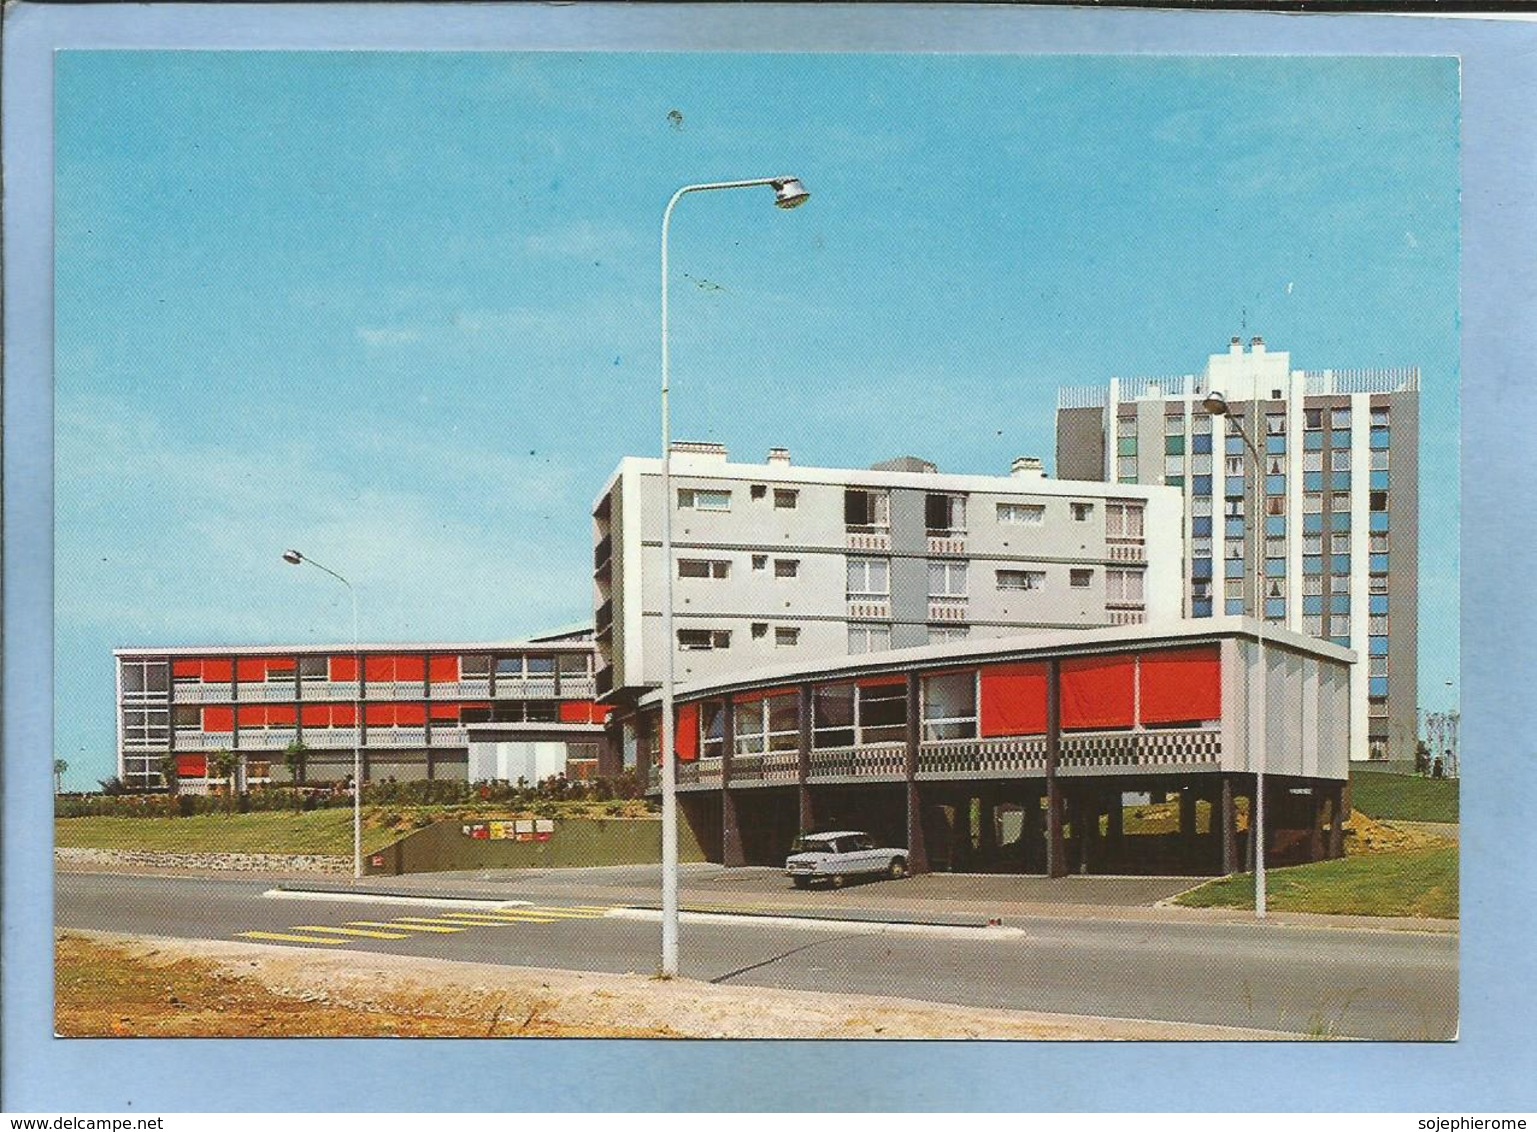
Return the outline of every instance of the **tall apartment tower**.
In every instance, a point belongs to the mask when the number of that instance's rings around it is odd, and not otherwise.
[[[1180,618],[1181,600],[1180,494],[1165,486],[1064,483],[1044,477],[1039,460],[1020,459],[1007,476],[946,475],[911,456],[862,470],[793,467],[788,450],[773,449],[763,464],[732,463],[721,445],[674,444],[671,500],[663,500],[659,458],[625,458],[611,477],[594,506],[597,687],[600,699],[622,703],[661,683],[666,646],[676,650],[676,678],[684,683],[767,666],[1044,629],[1085,628]],[[661,541],[663,503],[673,508],[675,641],[662,640],[663,571]]]
[[[1119,485],[1162,484],[1183,488],[1187,547],[1183,610],[1194,618],[1255,611],[1257,562],[1263,558],[1263,612],[1267,621],[1354,649],[1360,659],[1351,694],[1352,759],[1412,759],[1417,737],[1418,369],[1293,371],[1287,352],[1270,352],[1258,336],[1247,347],[1235,336],[1227,353],[1211,355],[1204,373],[1165,379],[1110,380],[1110,385],[1060,390],[1057,417],[1057,473],[1064,478],[1092,478]],[[1214,390],[1232,407],[1229,421],[1211,417],[1201,403]],[[1239,428],[1245,430],[1264,459],[1263,484],[1257,482]]]

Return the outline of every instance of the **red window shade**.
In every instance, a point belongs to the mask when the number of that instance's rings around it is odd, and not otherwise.
[[[434,683],[447,682],[455,682],[459,680],[459,658],[455,656],[432,656],[429,663],[429,680]]]
[[[435,721],[458,721],[460,717],[460,704],[432,704],[430,710],[430,718]]]
[[[735,703],[749,703],[758,702],[766,699],[783,696],[791,696],[796,694],[796,689],[768,689],[764,690],[740,693],[733,697]]]
[[[389,682],[395,680],[395,656],[369,656],[364,658],[365,675],[368,682]]]
[[[1062,727],[1068,730],[1130,728],[1134,722],[1136,656],[1124,655],[1064,660],[1061,667]]]
[[[282,673],[293,674],[296,668],[296,661],[292,658],[268,658],[267,663],[267,671],[269,675]]]
[[[1140,710],[1141,722],[1145,724],[1191,723],[1219,719],[1221,715],[1221,670],[1219,649],[1215,646],[1207,648],[1172,650],[1148,653],[1141,656]]]
[[[240,682],[264,682],[266,677],[266,658],[240,658],[237,662],[237,675]]]
[[[233,665],[231,661],[220,659],[203,660],[202,675],[204,683],[228,683],[232,680]]]
[[[678,758],[683,761],[695,761],[698,757],[699,727],[699,705],[687,705],[678,710],[675,742]]]
[[[357,713],[355,704],[333,704],[330,708],[331,727],[347,727],[348,728],[356,726]]]
[[[172,671],[174,677],[201,677],[203,670],[203,662],[197,659],[173,660]]]
[[[597,711],[597,705],[587,701],[575,701],[560,704],[559,715],[561,722],[584,724],[594,722]]]
[[[865,678],[856,682],[860,688],[875,688],[905,685],[907,677],[900,675]]]
[[[296,705],[270,705],[267,710],[267,721],[269,725],[293,725],[296,721]]]
[[[242,706],[238,708],[238,722],[241,727],[264,727],[267,719],[267,707],[260,705]]]
[[[1047,697],[1048,667],[1044,662],[986,667],[981,669],[981,694],[980,725],[982,737],[1032,735],[1045,734],[1047,729]]]
[[[319,704],[321,705],[304,705],[301,710],[301,722],[306,727],[324,728],[331,726],[331,705]]]
[[[365,721],[370,726],[393,726],[396,721],[396,704],[367,704],[365,708]]]
[[[424,726],[427,718],[427,709],[425,704],[410,703],[396,705],[396,724],[403,726]]]
[[[424,682],[426,678],[426,662],[423,656],[397,656],[395,664],[395,680],[400,681]]]
[[[198,754],[181,754],[176,757],[176,766],[178,778],[199,778],[206,777],[207,765],[206,755]]]
[[[606,723],[613,711],[612,705],[598,705],[594,704],[594,722],[602,723]]]
[[[334,682],[354,682],[357,678],[357,662],[354,656],[334,656],[330,658],[329,667],[330,679]]]
[[[228,733],[233,731],[234,717],[234,710],[229,707],[207,707],[203,709],[202,728],[205,732],[214,733]]]

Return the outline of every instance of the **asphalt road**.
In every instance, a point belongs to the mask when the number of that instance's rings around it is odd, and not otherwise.
[[[983,1007],[1237,1026],[1305,1035],[1403,1040],[1443,1040],[1456,1034],[1457,940],[1456,934],[1245,923],[1190,922],[1154,917],[1023,915],[1005,918],[1011,932],[989,934],[984,928],[930,929],[928,934],[873,933],[847,921],[870,918],[855,888],[846,920],[794,927],[772,915],[685,920],[680,935],[681,975],[702,981],[900,997]],[[149,876],[60,871],[55,884],[58,927],[189,938],[242,939],[334,950],[349,948],[434,958],[613,973],[655,970],[659,945],[658,923],[584,891],[563,896],[559,884],[547,881],[501,918],[471,907],[403,903],[372,894],[270,898],[270,878]],[[712,905],[708,890],[697,899],[685,888],[684,907]],[[817,913],[843,915],[830,900]]]

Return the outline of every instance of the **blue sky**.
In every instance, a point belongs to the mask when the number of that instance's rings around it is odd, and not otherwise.
[[[863,465],[900,453],[924,454],[948,471],[1003,472],[1016,454],[1051,456],[1057,387],[1196,371],[1236,333],[1261,334],[1300,368],[1419,365],[1423,379],[1421,700],[1443,708],[1457,670],[1457,71],[1452,59],[296,53],[70,51],[58,57],[56,118],[56,563],[57,749],[78,788],[114,772],[111,648],[126,645],[341,640],[351,631],[345,593],[321,574],[284,567],[278,554],[292,545],[350,576],[360,591],[365,640],[513,638],[590,616],[590,503],[621,455],[658,451],[658,230],[665,201],[682,183],[794,173],[814,192],[808,207],[784,214],[764,190],[691,197],[672,225],[675,435],[723,441],[745,460],[783,443],[801,464]]]

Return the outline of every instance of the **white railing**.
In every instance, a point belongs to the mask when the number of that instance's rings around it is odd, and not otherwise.
[[[498,678],[496,682],[495,699],[553,698],[555,694],[555,684],[553,676],[533,678]]]
[[[943,597],[931,596],[929,602],[928,619],[932,621],[949,622],[966,622],[968,614],[967,597]]]
[[[285,748],[297,738],[296,730],[291,729],[269,730],[246,730],[239,732],[237,750],[245,751],[252,750],[280,750]]]
[[[371,682],[365,681],[365,690],[366,700],[377,701],[420,700],[425,697],[424,684],[420,681],[387,681]]]
[[[253,683],[237,685],[237,702],[246,703],[275,702],[294,702],[296,696],[294,683],[290,680],[279,683]]]
[[[426,745],[426,732],[424,728],[375,727],[367,730],[366,746],[370,748],[378,747],[387,748],[420,747]]]
[[[234,735],[228,732],[218,733],[210,733],[198,731],[180,730],[175,732],[174,747],[178,752],[198,752],[234,748]]]
[[[905,744],[895,743],[849,747],[813,749],[810,753],[810,779],[859,777],[857,778],[902,778],[905,773]]]
[[[328,750],[341,749],[352,750],[357,744],[357,731],[353,728],[306,728],[303,733],[303,741],[307,748]]]
[[[174,686],[173,700],[178,703],[189,704],[193,703],[232,702],[233,692],[232,685],[228,683],[185,684],[179,683]],[[129,699],[126,692],[125,700]]]
[[[1390,368],[1339,369],[1304,372],[1305,390],[1307,395],[1413,392],[1419,389],[1419,370],[1413,366]]]
[[[1221,764],[1221,732],[1214,730],[1183,730],[1095,733],[1077,733],[1063,736],[1061,742],[1059,768],[1084,770],[1163,767],[1177,765],[1204,764]]]
[[[300,696],[302,700],[310,702],[323,701],[355,701],[359,693],[356,683],[313,680],[302,683]]]
[[[977,775],[1044,774],[1046,762],[1046,742],[1044,736],[1024,736],[927,741],[920,745],[917,768],[919,776],[934,777]]]
[[[430,688],[430,698],[436,700],[479,699],[489,699],[489,679],[483,679],[478,681],[450,681],[431,683]]]
[[[431,747],[462,747],[468,744],[468,730],[461,727],[448,728],[435,726],[431,728]]]
[[[1108,397],[1108,388],[1104,386],[1088,386],[1086,387],[1067,387],[1059,388],[1057,396],[1057,408],[1062,409],[1104,408]]]
[[[850,595],[847,600],[847,616],[851,619],[869,619],[886,620],[890,618],[890,606],[889,597],[862,597]]]
[[[565,698],[592,699],[596,694],[596,682],[592,676],[582,675],[562,675],[559,680],[560,688],[560,695]]]
[[[1110,561],[1141,564],[1146,562],[1146,549],[1143,540],[1112,539],[1107,539],[1107,556]]]
[[[966,555],[966,531],[954,531],[943,535],[929,534],[927,538],[927,552],[931,555]]]
[[[890,547],[890,538],[889,529],[872,527],[848,527],[847,532],[847,546],[849,550],[866,551],[888,551]]]
[[[1142,605],[1132,606],[1119,606],[1112,604],[1107,606],[1110,624],[1114,626],[1141,624],[1146,622],[1146,611]]]

